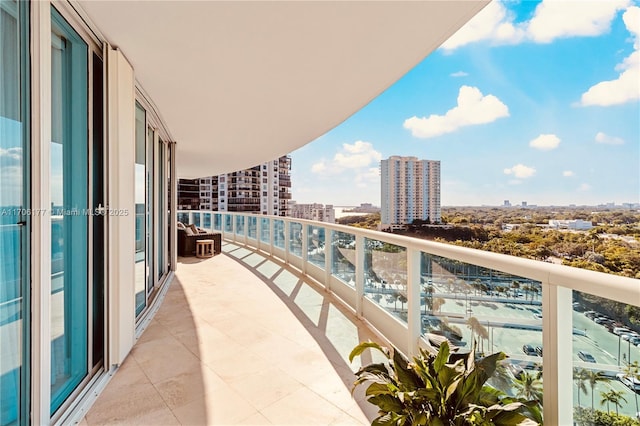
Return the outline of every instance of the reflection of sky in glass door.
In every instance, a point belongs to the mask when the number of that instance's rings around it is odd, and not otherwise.
[[[27,400],[26,396],[28,389],[24,381],[25,373],[23,369],[23,342],[29,337],[24,335],[23,309],[26,298],[23,292],[26,249],[25,227],[19,224],[21,219],[14,209],[26,207],[23,203],[24,196],[23,179],[25,161],[22,148],[27,128],[23,115],[24,107],[22,98],[28,94],[21,91],[25,88],[21,75],[23,70],[21,64],[23,53],[28,43],[21,35],[24,12],[19,10],[20,4],[15,1],[0,0],[0,207],[3,213],[0,218],[0,425],[17,424],[24,423],[23,415]]]
[[[88,63],[88,46],[60,15],[56,10],[52,8],[51,59],[51,94],[50,195],[53,209],[51,213],[51,293],[50,305],[51,349],[51,413],[55,412],[76,388],[88,372],[88,347],[87,343],[88,315],[88,217],[82,213],[88,206],[88,126],[87,117],[88,87],[87,83]]]

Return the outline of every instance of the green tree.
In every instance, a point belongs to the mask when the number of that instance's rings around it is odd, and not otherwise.
[[[576,384],[578,393],[577,392],[578,400],[578,406],[581,407],[580,398],[580,394],[583,393],[586,397],[587,393],[587,388],[586,386],[587,378],[586,376],[587,370],[580,368],[574,368],[573,373],[573,379]]]
[[[601,371],[595,371],[587,369],[585,373],[585,378],[591,389],[591,395],[592,409],[594,409],[594,393],[596,384],[600,382],[608,382],[610,379]]]
[[[534,373],[530,373],[525,370],[520,373],[519,377],[515,377],[514,386],[516,390],[516,396],[530,400],[535,400],[542,403],[543,393],[542,382],[541,377],[543,372]]]
[[[606,401],[607,407],[607,412],[610,411],[609,407],[609,403],[614,404],[616,409],[616,415],[619,415],[618,408],[621,405],[620,402],[621,401],[627,402],[623,395],[625,391],[617,391],[612,389],[608,392],[601,392],[601,398],[600,405],[604,405]]]
[[[632,363],[626,365],[623,370],[623,374],[633,379],[640,380],[640,365],[637,360]],[[640,409],[638,403],[638,393],[634,391],[635,402],[636,408],[636,412],[640,412]]]

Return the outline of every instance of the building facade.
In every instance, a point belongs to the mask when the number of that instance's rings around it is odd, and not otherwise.
[[[214,176],[210,176],[197,179],[178,179],[178,200],[179,210],[205,210],[239,212],[253,212],[266,215],[287,216],[291,197],[291,182],[290,178],[291,160],[290,156],[282,156],[277,159],[243,170]]]
[[[440,161],[428,160],[420,160],[415,157],[392,156],[381,162],[381,227],[386,228],[410,224],[417,220],[428,221],[438,224],[441,220],[440,183]]]
[[[294,201],[290,203],[289,217],[311,220],[322,222],[335,223],[335,211],[333,205],[325,205],[317,203],[307,204],[299,204]]]

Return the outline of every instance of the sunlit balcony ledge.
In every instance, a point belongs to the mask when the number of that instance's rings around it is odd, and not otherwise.
[[[365,424],[375,417],[375,408],[366,402],[359,391],[352,397],[353,370],[359,367],[359,359],[349,364],[347,358],[350,351],[359,341],[376,338],[363,323],[310,280],[266,255],[226,242],[222,254],[209,259],[179,258],[177,273],[167,292],[161,307],[124,362],[81,423],[89,425],[116,424],[198,424]]]

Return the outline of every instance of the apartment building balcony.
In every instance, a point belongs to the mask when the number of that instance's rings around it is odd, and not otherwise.
[[[348,353],[358,342],[372,340],[396,347],[409,356],[417,353],[419,347],[431,347],[435,336],[447,336],[462,352],[469,351],[474,335],[478,342],[477,350],[486,354],[503,350],[508,356],[505,365],[511,373],[542,370],[545,424],[572,424],[572,412],[578,398],[572,375],[574,368],[600,372],[613,379],[607,384],[595,385],[594,393],[611,388],[622,392],[628,402],[619,411],[632,417],[635,412],[634,393],[615,378],[627,362],[640,361],[640,349],[610,333],[583,315],[592,295],[629,306],[640,307],[640,280],[344,226],[298,219],[229,213],[182,211],[177,216],[187,222],[206,225],[224,234],[223,254],[210,260],[180,259],[176,275],[158,311],[130,355],[83,421],[89,424],[120,422],[179,424],[365,424],[376,416],[374,407],[366,402],[362,393],[348,394],[359,364],[347,362]],[[487,333],[467,328],[469,318],[476,318]],[[540,355],[522,352],[524,345],[540,348]],[[579,352],[594,354],[596,362],[584,362]]]

